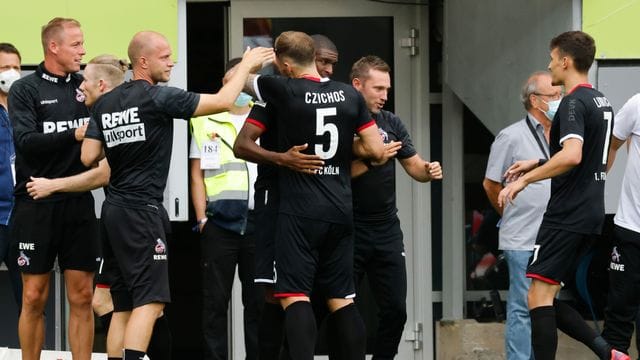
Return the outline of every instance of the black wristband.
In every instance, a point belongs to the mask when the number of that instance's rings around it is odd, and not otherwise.
[[[541,166],[545,164],[548,160],[549,159],[541,158],[540,158],[538,162],[538,166]]]

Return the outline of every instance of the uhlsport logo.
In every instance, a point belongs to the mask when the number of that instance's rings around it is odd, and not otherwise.
[[[76,88],[76,100],[79,102],[83,102],[85,101],[85,97],[84,93],[80,90]]]
[[[166,246],[164,242],[159,238],[156,241],[155,249],[154,260],[165,260],[167,259],[166,250]]]
[[[20,251],[20,255],[17,260],[17,261],[18,266],[22,267],[25,266],[29,266],[30,264],[30,258],[25,255],[23,251]]]

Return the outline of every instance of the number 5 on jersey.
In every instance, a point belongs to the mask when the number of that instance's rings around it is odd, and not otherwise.
[[[315,154],[326,160],[334,157],[337,151],[338,145],[338,129],[336,125],[332,123],[325,123],[325,118],[329,116],[336,116],[336,107],[329,108],[324,108],[316,109],[316,136],[322,136],[327,132],[329,135],[329,149],[325,152],[323,144],[315,144],[315,149],[314,147]]]

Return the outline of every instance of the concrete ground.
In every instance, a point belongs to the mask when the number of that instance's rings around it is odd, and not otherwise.
[[[441,321],[436,323],[436,360],[493,360],[506,359],[504,349],[504,323],[480,323],[470,319],[459,321]],[[556,357],[558,360],[597,359],[590,349],[559,331],[558,336],[558,348]],[[631,359],[638,359],[638,353],[635,347],[635,334],[630,351]]]

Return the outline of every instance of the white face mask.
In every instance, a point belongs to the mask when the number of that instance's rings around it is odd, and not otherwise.
[[[3,72],[0,72],[0,90],[5,93],[8,93],[10,88],[15,81],[19,79],[20,79],[20,73],[14,69],[10,69]]]
[[[551,121],[553,121],[553,119],[557,111],[561,101],[561,99],[557,99],[559,100],[553,100],[548,102],[544,102],[548,105],[548,110],[544,112],[546,117]]]

